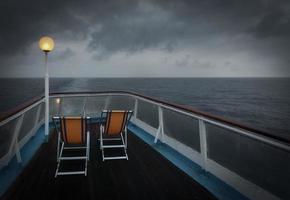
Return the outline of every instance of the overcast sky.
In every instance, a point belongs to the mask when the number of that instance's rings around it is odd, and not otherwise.
[[[290,1],[282,0],[121,0],[45,0],[1,0],[0,5],[0,77],[43,77],[44,71],[44,57],[38,46],[38,41],[41,36],[48,35],[54,38],[56,45],[54,51],[49,54],[49,69],[51,76],[56,77],[249,77],[265,77],[290,76]]]

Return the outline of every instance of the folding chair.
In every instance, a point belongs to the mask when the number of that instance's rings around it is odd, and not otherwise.
[[[90,133],[88,129],[88,123],[89,117],[53,117],[52,119],[58,134],[57,149],[57,167],[55,177],[59,175],[65,175],[82,174],[87,175],[87,164],[89,160],[90,144]],[[60,167],[61,161],[66,161],[68,160],[85,160],[85,169],[82,171],[60,171]],[[85,149],[85,156],[65,156],[63,155],[66,150],[80,150]]]
[[[102,155],[103,161],[107,160],[122,159],[127,159],[128,161],[127,148],[127,124],[131,117],[133,112],[132,111],[122,110],[103,110],[101,115],[101,119],[105,119],[105,123],[100,125],[100,139],[99,137],[100,144],[100,148],[102,151]],[[124,149],[124,156],[105,156],[105,149],[112,149],[115,148]],[[117,144],[104,144],[110,142],[114,141],[119,143]]]

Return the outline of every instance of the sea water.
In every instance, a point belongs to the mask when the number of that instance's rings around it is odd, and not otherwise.
[[[290,139],[290,78],[54,78],[50,80],[50,88],[51,92],[68,92],[91,91],[99,91],[120,90],[131,91],[170,102],[190,106],[196,109],[227,118],[264,131]],[[36,96],[44,93],[44,79],[22,78],[20,79],[0,79],[0,112],[6,111]]]

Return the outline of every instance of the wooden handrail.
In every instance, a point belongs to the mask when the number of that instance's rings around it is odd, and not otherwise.
[[[42,95],[34,97],[33,98],[29,100],[24,102],[25,103],[20,104],[13,108],[7,111],[0,113],[0,122],[3,121],[8,118],[21,111],[40,100],[43,99],[44,96]]]

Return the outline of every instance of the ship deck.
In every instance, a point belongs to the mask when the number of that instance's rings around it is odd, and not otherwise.
[[[216,199],[213,195],[156,151],[143,141],[133,134],[128,134],[128,152],[129,160],[116,160],[103,162],[101,158],[101,152],[97,143],[99,126],[95,124],[91,126],[91,142],[90,161],[88,165],[88,176],[80,175],[62,176],[54,177],[56,166],[56,134],[52,133],[48,142],[43,144],[20,175],[3,195],[1,199],[5,200],[26,199],[50,200],[63,199],[135,199],[192,199]]]

